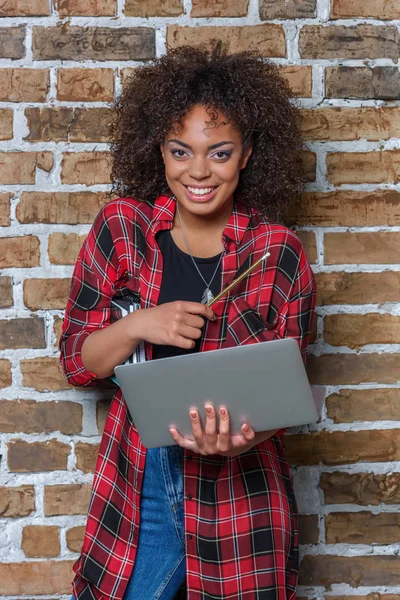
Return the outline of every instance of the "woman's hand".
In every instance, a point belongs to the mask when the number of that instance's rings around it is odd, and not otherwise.
[[[230,430],[230,420],[228,411],[224,408],[219,408],[219,433],[217,427],[217,416],[215,408],[210,404],[205,407],[206,417],[204,430],[203,429],[198,411],[194,410],[190,411],[190,417],[192,425],[193,440],[182,436],[175,428],[171,428],[170,432],[175,442],[182,447],[204,455],[215,454],[220,454],[226,456],[236,456],[245,452],[261,441],[257,439],[254,431],[246,424],[241,425],[241,434],[231,435]]]
[[[144,340],[153,344],[166,345],[170,345],[185,349],[190,349],[194,347],[195,341],[201,337],[205,319],[214,320],[216,318],[212,310],[206,305],[194,302],[176,301],[175,302],[167,303],[151,308],[137,311],[128,316],[131,321],[132,338]]]

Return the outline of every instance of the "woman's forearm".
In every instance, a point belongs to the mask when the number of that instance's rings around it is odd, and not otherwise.
[[[81,356],[84,367],[89,371],[95,374],[99,379],[104,379],[112,375],[116,366],[123,363],[135,350],[141,339],[139,335],[138,318],[140,311],[136,311],[122,318],[105,328],[95,331],[88,336],[82,345]]]

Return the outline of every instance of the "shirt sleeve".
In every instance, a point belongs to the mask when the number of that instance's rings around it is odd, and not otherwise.
[[[104,207],[97,217],[81,249],[73,273],[69,296],[66,307],[60,343],[60,360],[68,381],[72,386],[85,386],[96,385],[99,381],[96,375],[86,370],[82,362],[81,353],[82,346],[86,338],[94,331],[107,327],[110,323],[110,302],[113,295],[118,272],[118,260],[107,218],[106,210]]]
[[[289,337],[297,340],[304,363],[306,363],[308,347],[315,310],[316,302],[316,288],[315,279],[304,250],[302,248],[299,259],[299,267],[289,300],[286,307],[287,312],[282,337]]]

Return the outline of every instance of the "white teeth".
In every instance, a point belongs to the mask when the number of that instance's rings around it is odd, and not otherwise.
[[[187,186],[187,188],[189,191],[191,193],[195,195],[200,195],[198,196],[205,195],[211,193],[214,189],[214,187],[204,188],[194,188]]]

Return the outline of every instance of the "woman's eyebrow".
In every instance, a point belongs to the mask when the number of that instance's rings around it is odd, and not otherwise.
[[[233,146],[234,142],[232,141],[223,141],[209,146],[207,150],[211,150],[227,144],[232,144]],[[168,139],[168,144],[175,143],[179,144],[187,149],[192,150],[191,146],[177,139],[170,139],[169,141]]]

